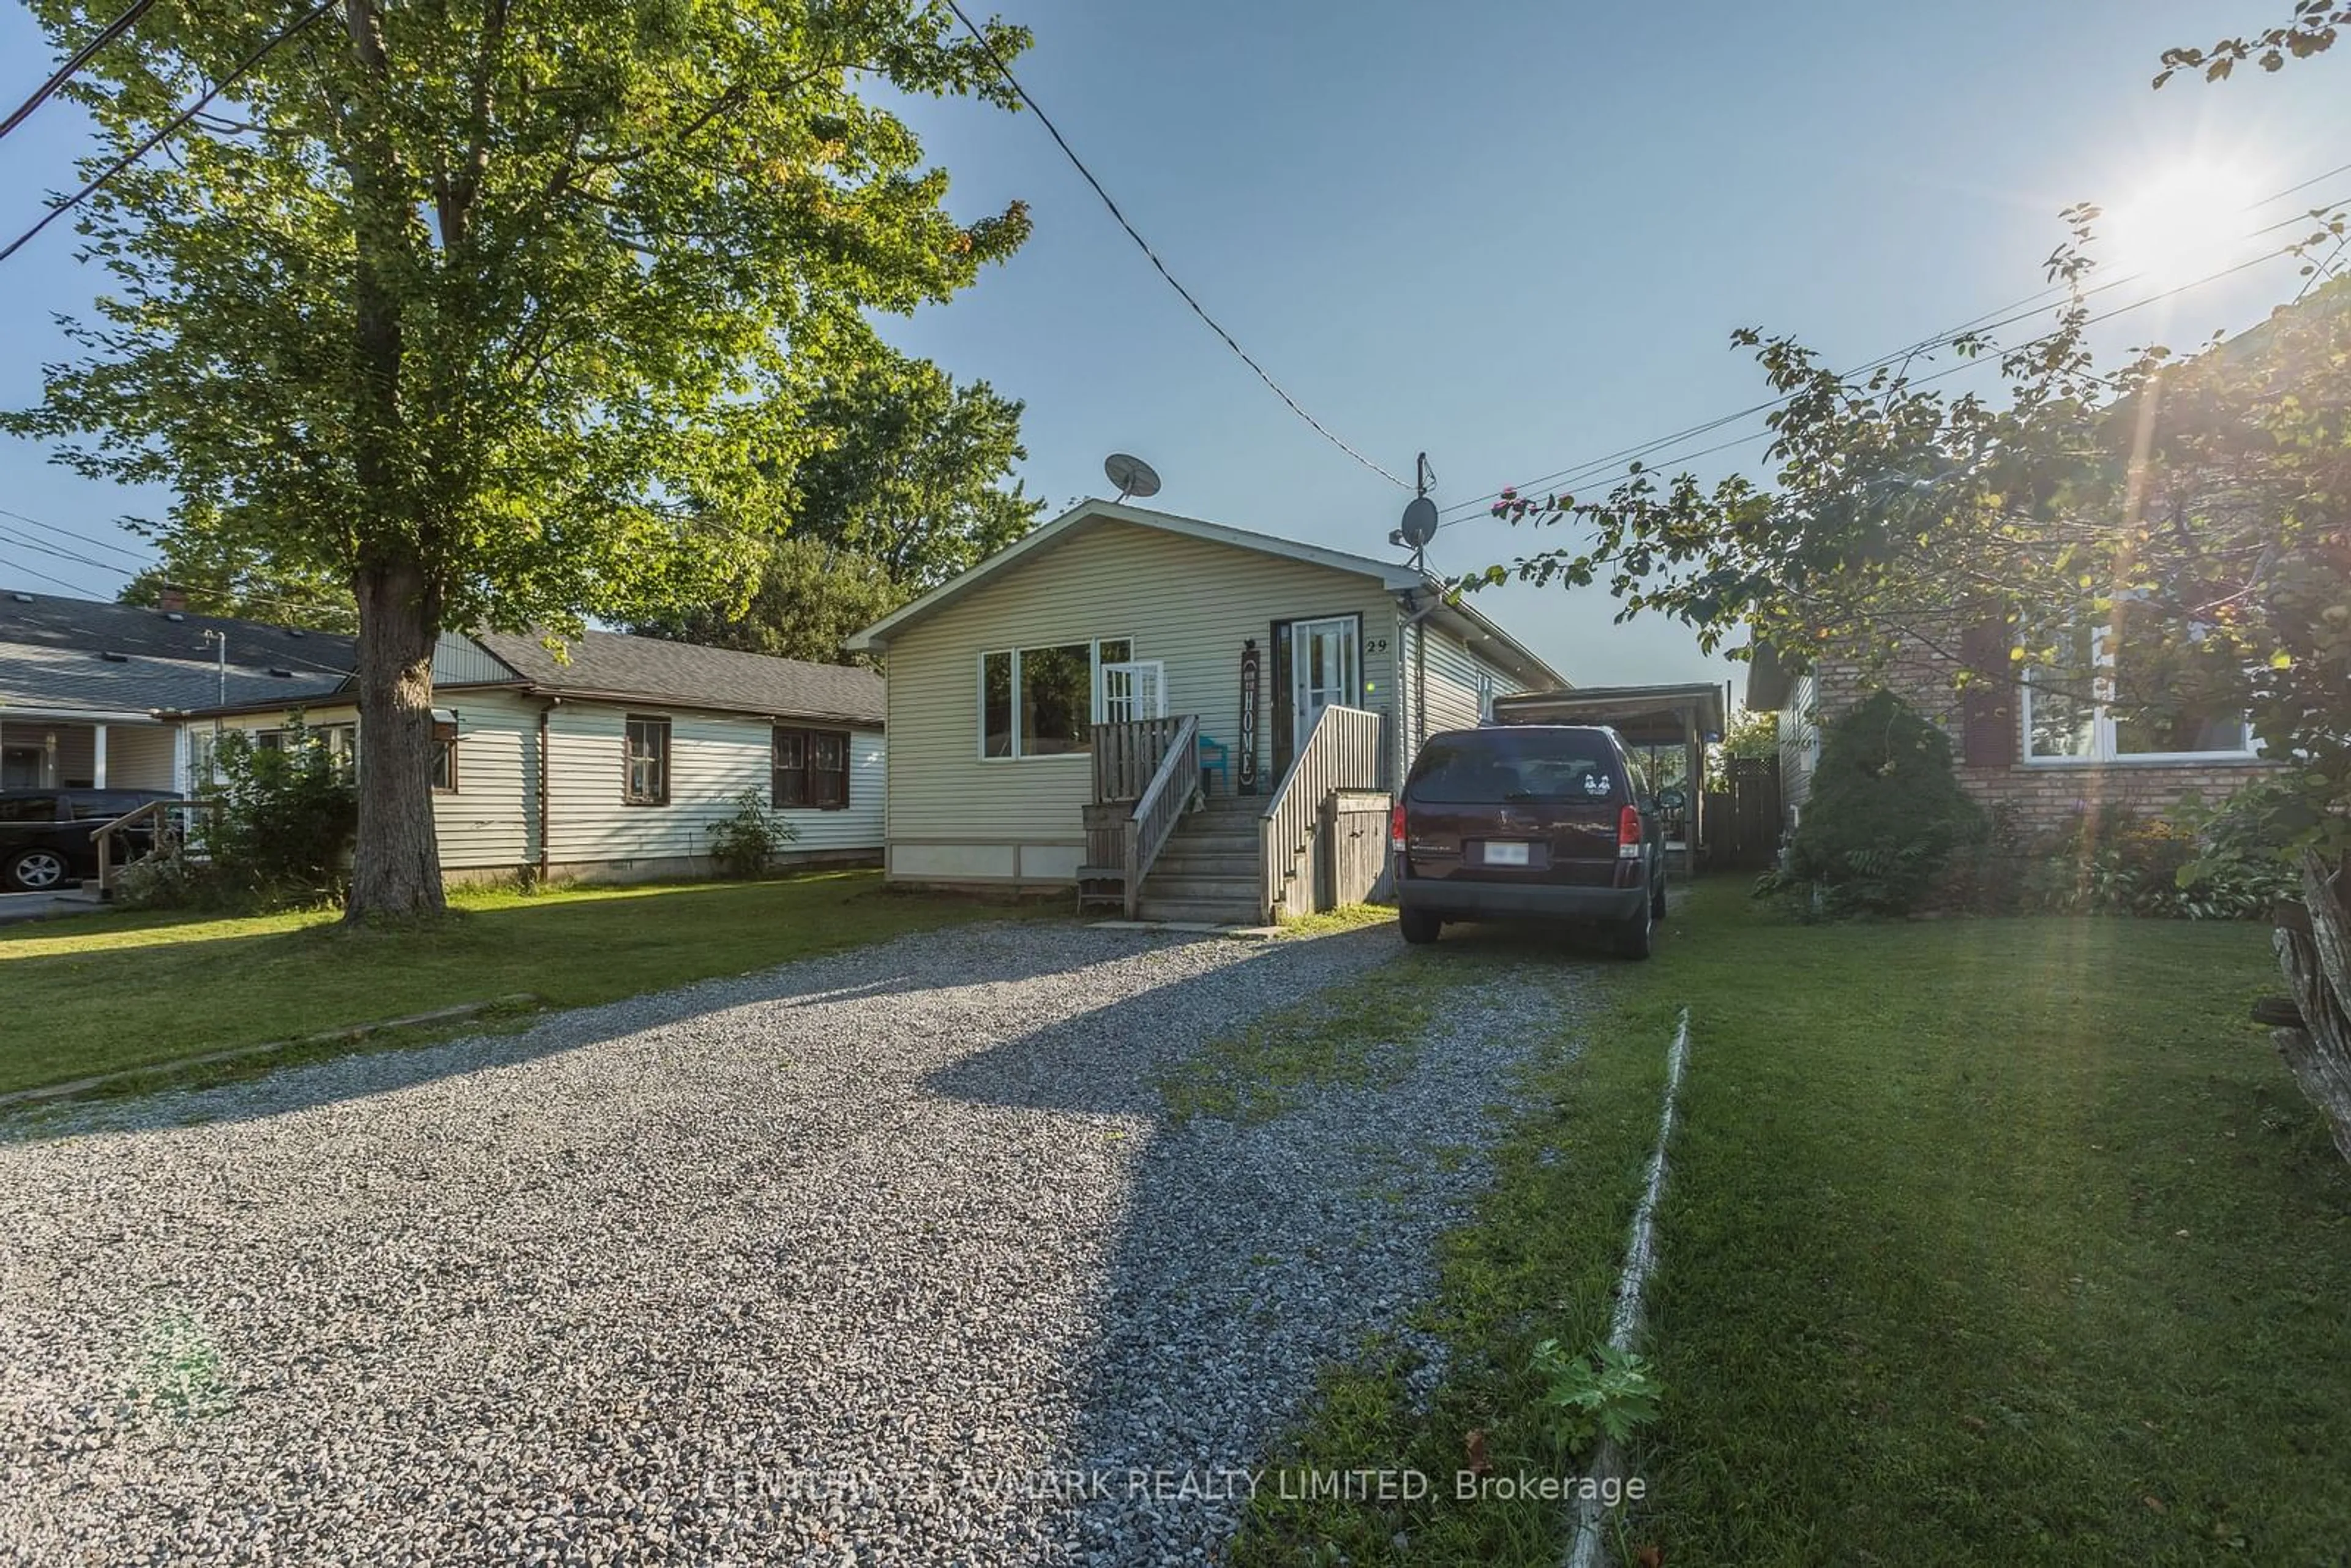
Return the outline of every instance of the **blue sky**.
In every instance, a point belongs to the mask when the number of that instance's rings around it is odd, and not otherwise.
[[[2341,49],[2273,77],[2147,89],[2160,49],[2273,23],[2287,0],[1978,0],[1959,7],[1820,0],[1805,5],[1324,2],[1029,0],[1003,13],[1038,34],[1015,69],[1178,276],[1308,409],[1395,473],[1427,450],[1449,505],[1761,402],[1761,378],[1727,340],[1741,324],[1796,332],[1840,361],[1860,361],[2033,293],[2070,202],[2121,203],[2185,159],[2220,160],[2240,170],[2247,204],[2351,159],[2351,58]],[[967,216],[1025,199],[1037,225],[1029,246],[953,303],[883,327],[898,344],[1027,402],[1025,479],[1053,506],[1102,491],[1102,456],[1130,450],[1157,465],[1165,508],[1377,555],[1406,497],[1298,423],[1166,289],[1029,116],[925,99],[904,104]],[[1681,627],[1614,624],[1605,593],[1509,587],[1480,601],[1578,684],[1726,678]],[[0,400],[16,406],[39,396],[39,363],[64,350],[51,317],[86,309],[96,283],[61,224],[8,263],[0,327]],[[34,444],[0,438],[0,507],[101,538],[157,500],[78,480]],[[2109,342],[2185,341],[2252,322],[2298,285],[2285,260],[2116,320]],[[87,133],[71,110],[52,104],[4,144],[0,207],[12,235],[71,174]],[[0,539],[0,583],[55,591],[32,570],[110,596],[120,579]],[[1432,564],[1451,572],[1509,558],[1526,538],[1482,517],[1440,533]],[[29,90],[51,60],[24,12],[0,12],[0,98]],[[2351,191],[2346,173],[2260,212],[2258,223]],[[1760,454],[1760,442],[1696,462],[1709,476]]]

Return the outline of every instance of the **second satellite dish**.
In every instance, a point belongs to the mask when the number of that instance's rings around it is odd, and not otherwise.
[[[1404,512],[1399,530],[1404,542],[1412,549],[1417,549],[1428,543],[1437,529],[1439,522],[1438,509],[1431,498],[1422,495],[1408,503]]]
[[[1155,495],[1161,487],[1160,478],[1149,465],[1139,458],[1126,454],[1113,454],[1105,460],[1104,470],[1107,478],[1119,490],[1119,500],[1123,503],[1131,497],[1147,498]]]

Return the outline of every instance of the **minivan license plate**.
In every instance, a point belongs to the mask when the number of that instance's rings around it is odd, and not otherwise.
[[[1529,847],[1526,843],[1489,841],[1484,848],[1484,864],[1524,866],[1529,863]]]

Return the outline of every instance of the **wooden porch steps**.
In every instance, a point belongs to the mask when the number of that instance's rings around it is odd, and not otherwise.
[[[1265,803],[1261,798],[1212,797],[1181,820],[1144,880],[1136,913],[1142,919],[1253,925],[1262,921],[1258,821]]]

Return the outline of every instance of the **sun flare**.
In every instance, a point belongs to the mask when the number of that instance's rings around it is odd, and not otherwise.
[[[2105,225],[2107,254],[2112,266],[2121,273],[2175,281],[2233,258],[2242,251],[2254,224],[2249,209],[2258,193],[2258,177],[2235,165],[2199,160],[2180,163],[2153,174],[2126,199],[2110,209]]]

